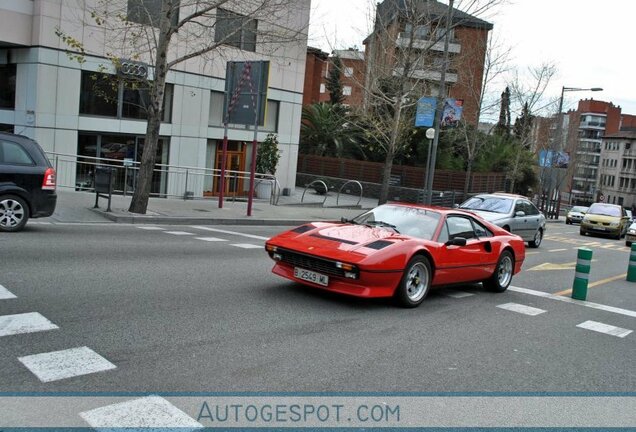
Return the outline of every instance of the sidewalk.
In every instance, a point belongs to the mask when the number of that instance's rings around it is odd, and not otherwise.
[[[41,221],[68,223],[102,223],[107,222],[137,224],[240,225],[299,225],[310,221],[329,220],[338,220],[342,217],[351,218],[378,205],[378,200],[343,194],[339,196],[332,192],[326,196],[317,194],[312,190],[307,190],[303,198],[304,188],[296,188],[291,196],[281,196],[277,205],[271,205],[268,200],[254,199],[252,207],[252,216],[247,216],[247,200],[226,199],[222,208],[218,208],[218,198],[187,200],[175,198],[150,198],[146,216],[128,212],[131,196],[112,195],[111,212],[106,212],[107,199],[99,198],[99,209],[94,209],[95,194],[90,192],[78,192],[67,189],[58,189],[58,200],[55,212],[51,217],[36,220]],[[548,223],[564,222],[563,216],[556,220],[547,219]]]
[[[78,223],[102,223],[107,222],[141,224],[193,224],[210,225],[214,224],[239,225],[299,225],[310,221],[323,220],[338,220],[342,217],[351,218],[377,205],[377,199],[362,198],[358,204],[359,196],[341,195],[338,198],[334,192],[327,195],[324,208],[322,204],[326,197],[317,194],[312,190],[308,190],[302,198],[304,188],[296,188],[291,196],[281,196],[278,205],[272,205],[266,200],[254,199],[252,207],[252,216],[247,216],[247,200],[234,200],[230,197],[224,201],[223,208],[219,208],[218,198],[187,200],[175,198],[150,198],[146,215],[140,215],[128,212],[131,196],[112,195],[111,212],[106,212],[107,199],[99,198],[99,209],[94,209],[95,194],[90,192],[78,192],[66,189],[57,189],[58,201],[54,214],[48,218],[36,219],[43,222]]]

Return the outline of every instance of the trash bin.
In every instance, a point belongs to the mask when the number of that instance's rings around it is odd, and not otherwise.
[[[94,185],[96,195],[94,208],[99,208],[98,204],[98,200],[100,197],[108,199],[107,213],[111,211],[111,202],[113,187],[113,181],[115,169],[111,167],[101,167],[99,166],[95,168]]]

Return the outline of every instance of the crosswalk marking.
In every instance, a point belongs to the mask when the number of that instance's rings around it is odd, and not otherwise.
[[[445,295],[449,297],[458,299],[467,297],[472,296],[475,294],[457,290],[446,290]]]
[[[39,313],[35,312],[27,313],[0,316],[0,337],[26,333],[30,333],[58,329],[59,327],[47,319]]]
[[[196,237],[197,240],[200,240],[210,242],[224,242],[228,240],[224,239],[213,237]]]
[[[202,226],[192,226],[192,228],[196,229],[209,231],[234,235],[250,238],[261,240],[267,240],[270,238],[256,235],[242,233],[234,231],[225,230],[213,228]]]
[[[589,320],[577,325],[577,327],[586,329],[618,337],[623,338],[633,332],[630,330],[610,325]]]
[[[259,248],[257,249],[262,249],[263,247],[262,245],[246,244],[231,244],[231,246],[232,246],[245,249],[254,249]]]
[[[163,231],[164,233],[174,235],[180,236],[184,236],[195,235],[193,234],[188,232],[182,231]]]
[[[0,300],[10,299],[14,299],[18,297],[16,296],[7,289],[4,286],[0,285]]]
[[[152,230],[163,231],[164,229],[165,228],[154,226],[138,226],[137,228],[144,230]]]
[[[86,346],[58,351],[19,357],[18,360],[43,382],[50,382],[73,377],[114,369],[116,366]]]
[[[503,304],[496,306],[499,308],[531,316],[535,316],[547,312],[544,310],[540,309],[515,303],[506,303],[508,304]]]
[[[203,426],[192,418],[163,398],[158,396],[149,396],[142,398],[106,406],[83,412],[79,414],[91,427],[98,428],[163,428],[178,428],[182,432],[203,428]]]

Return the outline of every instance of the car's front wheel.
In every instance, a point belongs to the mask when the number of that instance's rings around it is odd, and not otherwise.
[[[432,274],[430,262],[425,256],[417,255],[410,260],[406,267],[402,278],[395,293],[394,298],[400,306],[408,308],[413,308],[418,306],[424,299],[430,290],[432,279]]]
[[[530,247],[534,248],[538,248],[540,245],[542,241],[543,235],[543,231],[540,227],[535,234],[534,239],[528,243]]]
[[[491,277],[483,282],[484,287],[490,291],[499,292],[503,292],[507,289],[511,282],[514,270],[514,259],[512,253],[506,250],[502,252],[497,263],[495,271]]]
[[[29,208],[25,201],[20,197],[13,195],[4,195],[0,197],[0,232],[14,232],[22,230],[26,224],[29,217]]]

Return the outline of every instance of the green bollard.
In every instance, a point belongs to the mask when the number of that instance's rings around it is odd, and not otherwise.
[[[630,282],[636,282],[636,243],[632,243],[631,247],[630,258],[628,268],[627,276],[626,280]]]
[[[593,252],[588,248],[580,247],[582,248],[578,248],[577,260],[571,298],[579,300],[586,300],[589,277]]]

